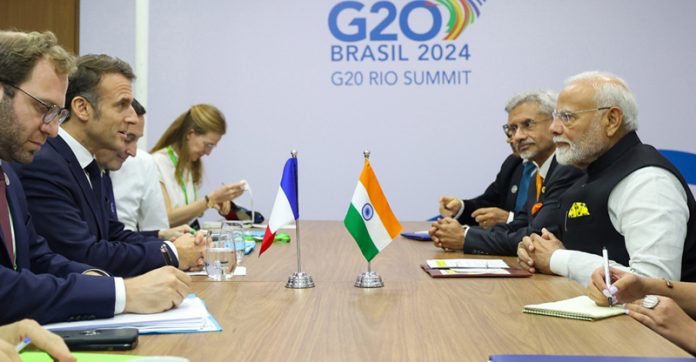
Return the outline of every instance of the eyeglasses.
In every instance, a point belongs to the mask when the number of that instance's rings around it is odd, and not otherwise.
[[[590,112],[594,112],[611,109],[613,107],[609,106],[607,107],[601,107],[593,109],[580,110],[575,112],[565,111],[561,111],[553,110],[552,115],[553,119],[559,119],[564,125],[568,125],[569,123],[577,118],[577,114],[582,113]]]
[[[507,124],[503,124],[502,128],[505,134],[508,138],[512,138],[518,130],[522,130],[526,132],[530,131],[534,128],[536,124],[541,122],[531,119],[526,119],[521,121],[519,126],[515,124],[511,125]]]
[[[66,109],[54,104],[52,105],[45,102],[41,100],[22,89],[14,85],[9,83],[4,83],[9,86],[20,91],[28,96],[46,108],[46,111],[43,116],[42,121],[45,124],[50,124],[57,119],[59,125],[63,123],[68,117],[70,113],[69,110]]]

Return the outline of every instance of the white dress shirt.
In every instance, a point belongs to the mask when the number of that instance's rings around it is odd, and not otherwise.
[[[645,276],[677,280],[681,279],[681,263],[689,216],[686,192],[677,178],[670,172],[662,168],[651,166],[634,171],[617,184],[609,195],[608,208],[611,223],[618,232],[624,236],[627,250],[630,257],[628,268],[612,261],[613,266]],[[550,260],[550,268],[553,273],[571,278],[583,285],[587,285],[594,270],[603,265],[602,256],[573,250],[560,249],[553,253]]]
[[[136,231],[147,231],[165,229],[169,228],[169,223],[162,193],[159,183],[159,171],[152,156],[147,151],[138,149],[135,157],[128,157],[119,170],[110,172],[116,204],[118,220],[124,224],[126,229]]]

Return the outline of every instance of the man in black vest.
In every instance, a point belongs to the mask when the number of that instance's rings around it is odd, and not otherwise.
[[[550,273],[566,276],[586,285],[593,271],[603,264],[602,248],[606,246],[612,265],[644,276],[690,281],[696,281],[696,234],[694,230],[694,216],[696,202],[681,174],[651,146],[642,144],[636,133],[637,125],[637,108],[635,98],[624,81],[614,75],[596,72],[585,72],[570,78],[559,97],[551,128],[557,148],[557,156],[560,163],[573,165],[586,169],[587,174],[561,196],[561,209],[564,219],[563,227],[555,234],[547,231],[524,238],[518,248],[519,264],[533,272]]]
[[[543,226],[560,224],[554,211],[557,207],[560,194],[579,178],[582,172],[574,167],[558,165],[553,156],[555,149],[549,127],[557,95],[549,91],[534,91],[517,94],[509,101],[505,109],[508,113],[508,121],[504,128],[510,134],[513,146],[526,161],[526,166],[533,166],[527,176],[527,182],[521,182],[517,194],[526,196],[522,208],[515,213],[515,218],[509,223],[488,228],[481,226],[462,226],[463,222],[449,217],[435,222],[429,231],[435,246],[455,250],[462,250],[467,253],[507,255],[515,255],[518,242],[525,236],[535,231],[539,232]]]

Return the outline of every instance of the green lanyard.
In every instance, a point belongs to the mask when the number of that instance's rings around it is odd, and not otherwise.
[[[169,156],[175,168],[178,164],[178,158],[170,144],[166,149]],[[187,205],[189,204],[188,195],[186,187],[186,185],[181,177],[178,180],[179,184],[182,189],[185,199],[185,204]],[[197,193],[194,185],[194,202],[197,198]]]

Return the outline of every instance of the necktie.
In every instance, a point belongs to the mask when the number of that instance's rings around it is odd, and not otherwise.
[[[112,219],[117,219],[117,212],[115,202],[115,198],[113,190],[113,185],[108,170],[103,175],[102,179],[105,193],[106,193],[107,206],[109,210],[109,214]]]
[[[85,169],[89,177],[92,188],[94,192],[97,204],[100,208],[103,204],[102,193],[103,188],[102,187],[101,171],[97,163],[94,159]]]
[[[12,265],[15,263],[13,242],[11,228],[9,210],[7,199],[6,188],[6,183],[7,177],[3,171],[1,171],[2,177],[0,181],[0,227],[2,230],[2,234],[6,248]]]
[[[514,212],[516,213],[522,211],[524,208],[527,200],[528,194],[529,185],[532,174],[536,168],[533,162],[526,162],[523,167],[523,169],[519,184],[518,189]]]
[[[536,201],[538,202],[539,200],[543,185],[543,177],[537,171],[536,178]]]

